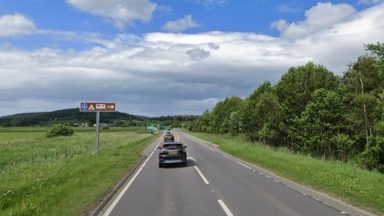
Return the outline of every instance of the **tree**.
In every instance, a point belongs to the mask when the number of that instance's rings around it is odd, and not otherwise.
[[[372,56],[376,58],[377,62],[377,66],[379,69],[379,75],[382,80],[384,80],[384,43],[378,43],[374,44],[369,44],[366,46],[366,50],[370,52]]]
[[[350,65],[348,71],[343,75],[343,80],[347,87],[349,92],[356,94],[372,93],[376,90],[380,88],[383,82],[379,75],[379,69],[377,64],[377,60],[373,57],[368,55],[363,55],[358,58],[356,62]]]
[[[235,135],[241,132],[242,128],[241,129],[242,125],[240,119],[240,111],[234,111],[230,113],[229,122],[229,133]]]
[[[296,67],[291,67],[287,73],[283,75],[283,76],[276,86],[276,92],[280,102],[284,109],[284,113],[288,119],[293,119],[301,114],[304,110],[309,101],[312,94],[316,89],[322,88],[330,90],[334,90],[337,86],[338,82],[337,77],[331,72],[321,65],[316,65],[310,62],[303,66]]]
[[[228,133],[230,129],[230,121],[231,113],[235,112],[240,110],[242,103],[242,99],[238,97],[229,97],[224,100],[219,102],[218,102],[211,112],[212,128],[214,132],[224,133]]]
[[[208,132],[212,132],[211,127],[212,127],[211,118],[211,113],[207,110],[206,110],[201,117],[198,118],[193,120],[189,127],[189,130],[192,131]]]
[[[282,119],[282,110],[277,98],[272,89],[271,84],[268,82],[261,85],[250,97],[245,100],[244,105],[241,111],[241,120],[242,130],[251,141],[255,141],[258,140],[266,144],[274,145],[278,145],[281,143]]]
[[[336,150],[335,154],[337,159],[341,159],[343,161],[347,161],[349,157],[352,153],[354,144],[353,140],[347,135],[345,134],[337,134],[336,136],[332,138],[332,143],[334,143]]]
[[[365,140],[365,148],[369,148],[369,141],[372,134],[372,126],[375,120],[373,119],[376,101],[375,95],[376,95],[380,92],[380,88],[382,88],[383,82],[379,75],[379,69],[377,65],[377,60],[371,56],[365,55],[358,58],[357,62],[351,65],[350,66],[348,71],[344,74],[343,78],[343,82],[347,88],[351,95],[351,102],[354,106],[355,115],[359,117],[356,122],[359,123],[363,122],[363,124],[357,124],[358,127],[363,128]]]
[[[371,140],[372,145],[367,148],[360,156],[360,163],[370,170],[374,170],[375,169],[381,172],[384,172],[384,137],[382,136],[375,136],[370,138]]]
[[[335,152],[338,150],[334,140],[335,137],[345,132],[344,126],[346,121],[344,117],[345,107],[342,100],[342,96],[337,93],[337,92],[324,89],[319,89],[314,92],[312,97],[301,117],[300,122],[301,131],[300,129],[301,137],[300,144],[303,145],[302,149],[307,152],[313,153],[317,155],[325,157],[328,156],[335,156]]]
[[[273,91],[270,82],[265,82],[256,89],[244,102],[239,114],[242,127],[242,132],[246,134],[247,138],[251,140],[251,141],[255,141],[258,140],[258,134],[257,134],[260,129],[260,123],[258,118],[259,116],[256,112],[256,107],[260,99],[261,95],[265,94],[266,93],[270,93]]]
[[[300,145],[299,141],[298,132],[300,132],[299,123],[301,114],[305,109],[311,98],[313,92],[318,89],[323,88],[329,90],[334,90],[338,85],[338,78],[331,72],[321,65],[316,65],[310,62],[305,65],[297,67],[291,67],[278,83],[275,88],[277,96],[282,108],[284,126],[286,124],[285,137],[289,143],[291,149],[298,149],[296,145]]]
[[[265,93],[260,96],[259,102],[256,104],[256,108],[255,112],[257,117],[256,117],[260,122],[260,127],[258,132],[258,136],[259,140],[266,144],[268,144],[276,146],[281,144],[283,140],[280,135],[283,128],[282,117],[282,109],[275,95],[271,93]]]

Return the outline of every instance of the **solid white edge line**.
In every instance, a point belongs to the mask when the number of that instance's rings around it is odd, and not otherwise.
[[[222,156],[228,159],[233,161],[233,159],[228,156],[225,155],[225,154],[221,154],[224,155]]]
[[[161,140],[156,146],[154,149],[142,165],[136,172],[134,176],[132,177],[128,183],[115,199],[112,203],[104,213],[103,216],[108,216],[112,211],[115,207],[122,197],[126,192],[132,184],[133,182],[142,170],[143,168],[149,160],[161,142]]]
[[[252,168],[238,161],[235,162],[242,166],[250,170],[252,170]]]
[[[194,166],[194,167],[199,174],[203,180],[205,184],[209,184],[209,182],[208,181],[202,173],[197,166]]]
[[[198,144],[210,150],[211,151],[215,152],[217,150],[212,149],[212,148],[205,145],[199,142],[197,142]]]
[[[221,199],[219,199],[218,202],[226,214],[228,216],[233,216],[233,215],[232,213],[229,209]]]
[[[186,135],[192,139],[195,139],[193,140],[197,141],[198,144],[214,152],[216,152],[216,150],[201,143],[202,142],[203,142],[205,141],[198,138],[185,133],[185,135]]]

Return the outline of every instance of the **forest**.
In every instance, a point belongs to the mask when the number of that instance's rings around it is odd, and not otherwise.
[[[337,76],[325,67],[311,62],[301,66],[290,68],[274,86],[269,82],[264,82],[250,95],[243,99],[237,96],[230,96],[217,103],[211,111],[205,111],[202,116],[194,120],[189,126],[189,130],[193,131],[222,134],[227,133],[234,135],[244,135],[248,140],[276,148],[285,148],[297,153],[306,154],[324,159],[332,159],[354,163],[369,170],[384,172],[384,43],[377,43],[365,45],[366,53],[349,65],[342,76]]]

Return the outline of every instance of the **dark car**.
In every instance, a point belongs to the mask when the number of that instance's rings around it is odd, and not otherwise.
[[[164,136],[164,142],[174,142],[174,135],[170,132],[166,132],[166,134]]]
[[[184,166],[187,166],[187,157],[186,146],[179,142],[169,142],[167,143],[163,143],[159,148],[159,167],[163,167],[164,165],[173,164],[180,164]]]

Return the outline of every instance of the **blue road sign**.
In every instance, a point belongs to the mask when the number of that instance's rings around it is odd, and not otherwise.
[[[87,103],[82,103],[81,106],[81,110],[87,110],[87,107],[88,109]]]

